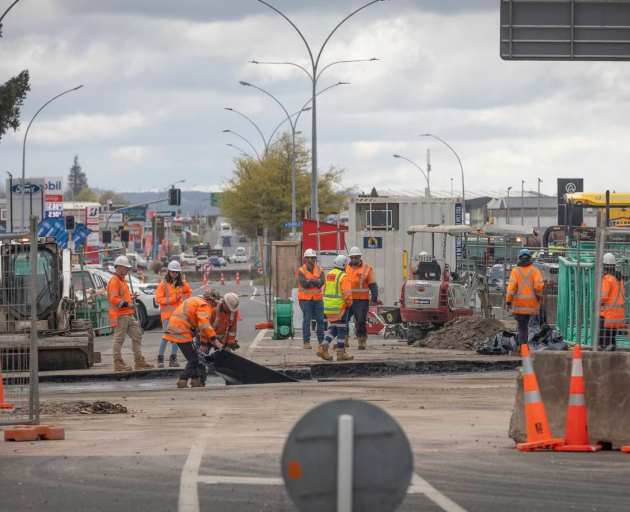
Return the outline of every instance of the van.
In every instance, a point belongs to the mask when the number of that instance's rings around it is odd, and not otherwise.
[[[244,247],[237,247],[235,251],[235,256],[246,256],[246,251]]]

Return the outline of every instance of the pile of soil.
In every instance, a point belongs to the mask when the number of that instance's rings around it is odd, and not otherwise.
[[[429,333],[427,337],[421,342],[422,346],[440,349],[474,350],[475,345],[483,342],[492,336],[505,330],[504,324],[497,320],[473,316],[463,316],[446,323],[442,329]]]
[[[105,401],[90,402],[82,401],[74,401],[70,402],[42,402],[40,405],[40,414],[45,415],[78,414],[124,414],[128,412],[127,408],[119,404],[115,404]],[[21,414],[23,409],[17,406],[13,414]],[[26,408],[24,412],[29,412]]]

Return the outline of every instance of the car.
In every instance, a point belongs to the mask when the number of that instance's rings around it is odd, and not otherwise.
[[[215,257],[211,257],[209,260],[213,267],[217,267],[217,268],[221,266],[221,259],[223,259],[224,258]]]
[[[193,255],[185,253],[181,253],[179,256],[181,265],[184,266],[195,266],[196,264],[196,257]]]
[[[200,255],[196,257],[195,268],[197,271],[201,270],[204,264],[209,262],[210,261],[208,256],[206,255]]]
[[[238,246],[235,251],[235,255],[241,256],[247,254],[246,250],[244,247]]]
[[[227,260],[225,258],[221,257],[219,257],[218,260],[220,264],[220,266],[224,267],[227,266]]]
[[[248,259],[247,255],[240,255],[236,254],[230,257],[230,262],[233,263],[237,264],[242,263],[247,263]]]
[[[241,243],[247,243],[248,241],[247,237],[245,236],[240,236],[238,240],[240,244]]]

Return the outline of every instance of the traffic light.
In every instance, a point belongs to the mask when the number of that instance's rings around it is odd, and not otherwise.
[[[67,215],[65,218],[65,228],[67,231],[74,230],[75,228],[75,217],[71,215]]]
[[[169,189],[169,206],[180,206],[181,204],[181,189],[174,188],[170,188],[172,189]]]
[[[112,242],[112,231],[110,230],[106,230],[102,231],[102,243],[105,244],[111,244]]]
[[[130,234],[129,230],[121,230],[120,233],[120,238],[121,242],[126,243],[128,243],[130,240]]]

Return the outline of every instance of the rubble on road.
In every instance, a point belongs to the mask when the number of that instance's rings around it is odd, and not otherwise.
[[[40,414],[45,415],[76,414],[124,414],[128,412],[127,408],[119,404],[115,404],[105,401],[88,402],[84,401],[75,401],[71,402],[42,402],[40,405]]]
[[[443,328],[429,333],[425,339],[420,342],[421,346],[430,348],[443,349],[468,350],[474,350],[476,345],[484,341],[499,332],[501,332],[505,329],[504,325],[501,321],[493,319],[487,319],[475,316],[461,316],[445,324]]]

